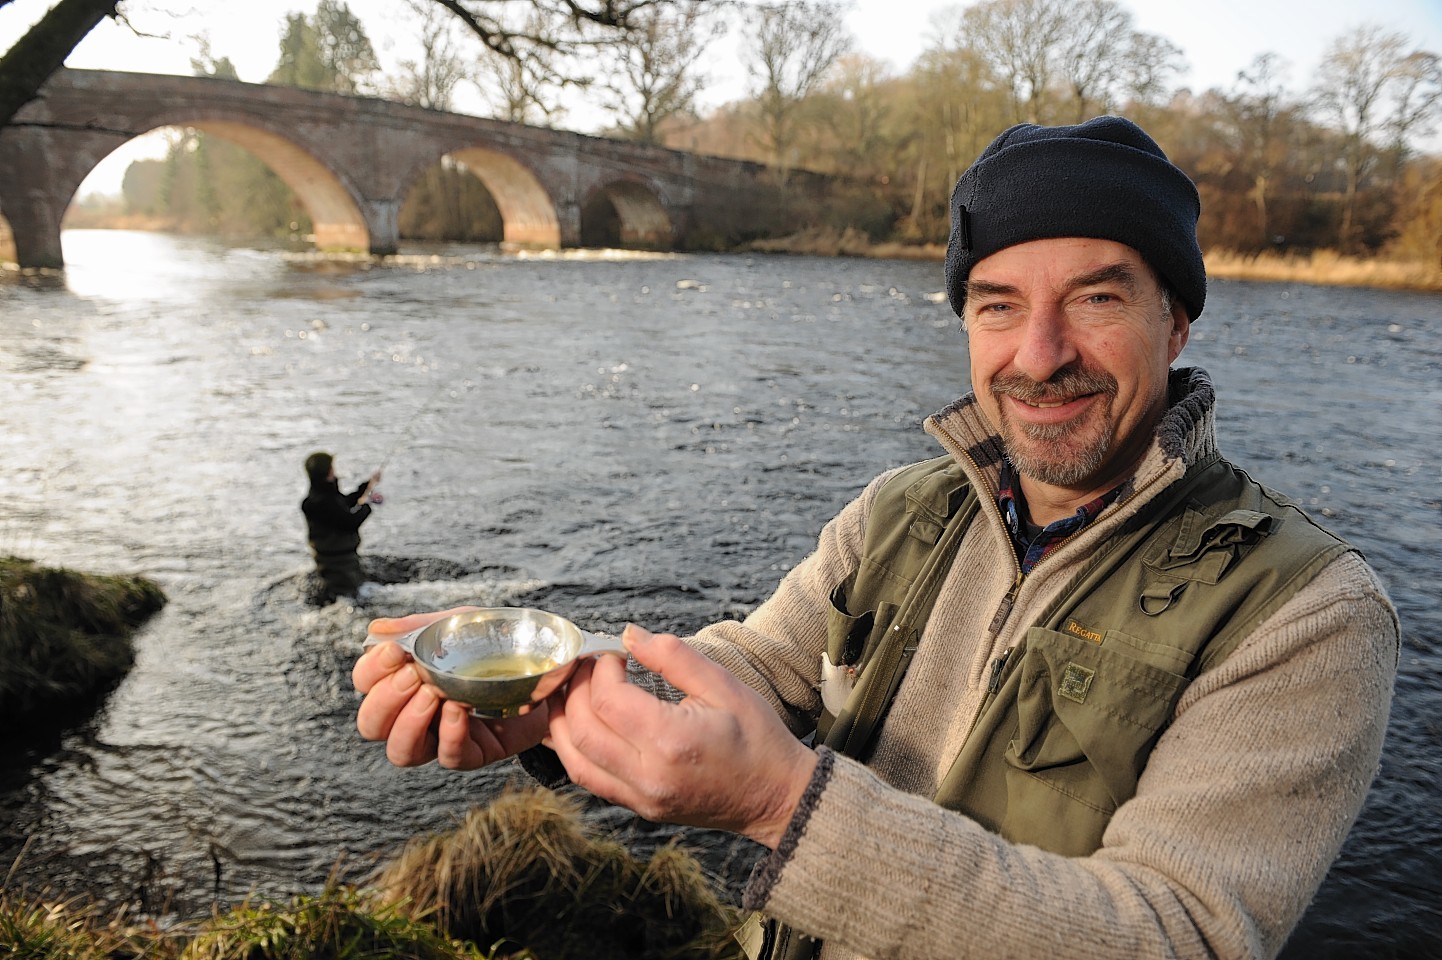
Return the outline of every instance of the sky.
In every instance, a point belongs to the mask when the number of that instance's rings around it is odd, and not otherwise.
[[[1290,67],[1285,79],[1292,90],[1305,89],[1330,42],[1365,22],[1405,33],[1415,46],[1442,54],[1442,0],[1247,0],[1207,0],[1206,4],[1171,0],[1119,0],[1133,14],[1136,28],[1165,38],[1182,50],[1190,68],[1177,81],[1196,90],[1231,87],[1238,73],[1264,52],[1277,53]],[[123,25],[106,20],[81,43],[66,62],[71,67],[190,75],[201,37],[208,38],[213,57],[229,57],[244,81],[262,82],[275,66],[285,14],[314,12],[317,0],[125,0],[121,6],[140,35]],[[858,50],[890,63],[898,73],[907,70],[928,45],[930,17],[937,11],[969,5],[970,0],[853,0],[846,22]],[[366,27],[383,67],[412,56],[396,0],[345,0]],[[704,61],[710,89],[703,95],[703,107],[712,107],[746,95],[746,78],[733,30]],[[135,157],[158,155],[164,147],[156,136],[124,146],[97,168],[80,192],[115,193],[125,166]],[[50,7],[54,0],[13,0],[0,6],[0,49],[5,49]],[[560,125],[583,132],[595,132],[607,119],[573,108]],[[465,112],[484,113],[479,98],[457,104]]]

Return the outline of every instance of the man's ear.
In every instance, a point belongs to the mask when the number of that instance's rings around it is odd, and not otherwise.
[[[1174,362],[1189,339],[1190,327],[1190,319],[1185,306],[1179,298],[1174,298],[1171,308],[1171,320],[1172,326],[1169,341],[1168,352],[1169,356],[1168,363]]]

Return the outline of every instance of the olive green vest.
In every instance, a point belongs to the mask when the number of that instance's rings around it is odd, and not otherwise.
[[[938,804],[964,813],[1005,838],[1073,857],[1095,852],[1116,807],[1133,796],[1140,773],[1185,688],[1200,672],[1214,666],[1331,560],[1352,548],[1313,523],[1300,509],[1215,455],[1196,465],[1080,562],[1073,582],[1004,655],[993,662],[986,700],[961,751],[933,798]],[[823,709],[817,741],[864,762],[911,658],[961,539],[979,509],[978,494],[949,455],[906,467],[882,486],[868,520],[859,570],[832,594],[826,672],[855,676],[854,685],[837,715]],[[810,957],[820,942],[769,922],[742,931],[748,953],[764,939],[769,957]],[[997,632],[1008,617],[1020,577],[991,625]]]

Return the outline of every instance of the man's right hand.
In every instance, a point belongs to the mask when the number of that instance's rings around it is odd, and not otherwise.
[[[385,641],[373,646],[358,659],[352,673],[355,688],[365,696],[357,715],[357,730],[368,740],[385,740],[388,759],[397,766],[419,766],[436,759],[442,766],[454,769],[475,769],[507,758],[539,744],[547,732],[548,710],[543,703],[524,716],[499,720],[476,719],[465,705],[446,700],[434,686],[426,684],[408,653],[395,642]],[[372,621],[369,630],[371,636],[400,635],[470,607],[435,613]]]

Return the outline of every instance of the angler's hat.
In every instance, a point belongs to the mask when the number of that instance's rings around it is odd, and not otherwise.
[[[1207,278],[1195,230],[1201,206],[1192,179],[1170,162],[1160,147],[1139,126],[1121,117],[1101,116],[1075,126],[1044,127],[1032,124],[1015,125],[996,138],[958,180],[951,201],[951,228],[945,266],[947,293],[954,311],[963,313],[966,281],[975,263],[1007,247],[1039,239],[1077,237],[1113,240],[1134,248],[1181,298],[1192,321],[1203,311]]]

